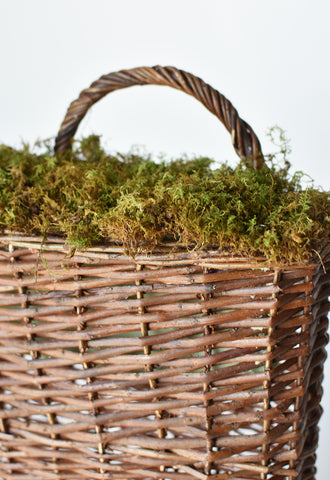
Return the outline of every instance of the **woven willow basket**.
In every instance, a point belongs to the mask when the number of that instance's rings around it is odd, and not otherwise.
[[[330,267],[329,245],[322,253],[323,265],[317,259],[309,263],[284,266],[267,264],[264,258],[245,258],[214,250],[202,251],[172,250],[165,245],[152,254],[129,258],[118,246],[104,245],[70,255],[63,238],[50,238],[45,242],[40,238],[9,234],[0,236],[0,403],[0,478],[6,480],[96,480],[100,479],[145,480],[231,479],[252,480],[314,479],[322,378],[327,338],[330,280],[324,270]],[[222,121],[232,136],[234,148],[241,157],[250,157],[252,167],[259,167],[263,160],[259,141],[248,124],[242,120],[228,100],[197,77],[171,67],[152,67],[122,71],[104,76],[85,90],[69,108],[56,142],[56,151],[67,149],[79,123],[90,106],[111,91],[133,85],[153,84],[170,86],[194,96]]]

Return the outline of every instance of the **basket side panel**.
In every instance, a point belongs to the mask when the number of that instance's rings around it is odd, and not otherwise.
[[[13,242],[9,245],[4,243],[0,250],[0,425],[1,452],[0,477],[5,480],[70,479],[161,479],[182,480],[196,478],[255,480],[276,480],[294,477],[302,471],[307,472],[310,460],[306,445],[313,430],[300,440],[306,411],[310,412],[309,426],[318,412],[304,396],[305,384],[318,378],[309,367],[310,363],[317,366],[319,347],[313,347],[320,318],[324,318],[324,291],[316,296],[320,307],[317,314],[312,301],[314,267],[307,266],[283,271],[249,263],[245,258],[231,258],[214,253],[151,256],[131,259],[119,253],[81,252],[71,258],[60,243],[47,245]]]
[[[328,315],[330,306],[329,302],[330,290],[330,276],[328,272],[330,271],[330,257],[321,265],[316,270],[313,280],[314,287],[312,292],[313,304],[311,312],[313,321],[310,327],[309,346],[310,352],[304,366],[304,386],[305,392],[303,400],[300,406],[301,416],[299,427],[301,434],[299,449],[299,460],[297,464],[298,480],[316,480],[316,469],[315,464],[319,433],[318,423],[322,413],[321,400],[323,391],[322,389],[323,371],[324,363],[326,359],[326,347],[329,339],[328,334]]]

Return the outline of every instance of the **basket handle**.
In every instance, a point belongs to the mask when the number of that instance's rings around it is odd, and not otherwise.
[[[239,117],[238,113],[229,100],[201,79],[189,73],[170,66],[165,67],[155,66],[153,67],[141,67],[115,72],[102,76],[89,87],[81,92],[78,98],[71,103],[61,126],[55,142],[55,152],[60,152],[71,149],[72,139],[81,121],[91,106],[107,94],[118,89],[126,88],[135,85],[145,85],[149,84],[169,86],[182,91],[194,97],[198,100],[222,122],[231,135],[234,148],[239,157],[248,160],[251,167],[261,168],[264,162],[260,142],[251,127]]]

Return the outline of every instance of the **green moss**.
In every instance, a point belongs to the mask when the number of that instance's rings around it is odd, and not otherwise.
[[[251,170],[241,162],[236,169],[224,164],[213,170],[209,158],[179,159],[173,162],[156,161],[133,154],[110,156],[101,148],[99,138],[94,135],[79,141],[73,152],[53,156],[49,150],[37,155],[25,147],[19,151],[4,145],[0,146],[0,229],[47,235],[52,234],[66,235],[67,242],[81,249],[102,241],[118,241],[131,251],[152,250],[157,244],[169,241],[200,248],[210,246],[248,255],[263,254],[272,260],[298,261],[306,259],[329,238],[330,226],[329,192],[322,192],[313,187],[305,189],[301,185],[301,173],[290,176],[284,150],[284,167],[277,166],[273,156],[261,170]]]

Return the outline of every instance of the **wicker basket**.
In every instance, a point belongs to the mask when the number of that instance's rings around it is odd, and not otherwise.
[[[330,267],[330,246],[322,251],[323,265],[318,261],[287,266],[271,265],[262,258],[244,258],[214,250],[189,252],[183,249],[174,252],[164,245],[152,254],[129,258],[118,246],[106,245],[70,255],[64,239],[50,238],[45,242],[40,238],[9,234],[0,237],[0,403],[0,478],[6,480],[95,480],[99,479],[148,480],[225,479],[314,480],[322,379],[327,338],[330,280],[324,270]],[[56,142],[57,151],[68,148],[79,123],[90,106],[110,91],[138,84],[169,85],[194,96],[222,121],[232,136],[234,147],[240,156],[250,157],[252,166],[258,167],[262,162],[261,147],[250,126],[240,119],[230,102],[198,78],[172,67],[136,68],[107,75],[93,84],[70,106]]]

